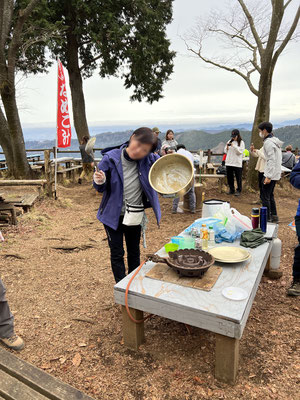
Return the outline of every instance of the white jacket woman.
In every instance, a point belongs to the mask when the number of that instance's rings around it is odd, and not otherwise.
[[[241,137],[238,129],[234,129],[231,133],[231,139],[227,143],[224,150],[227,156],[226,157],[225,165],[226,167],[227,179],[229,187],[229,191],[228,194],[234,194],[238,197],[241,193],[242,189],[242,177],[243,157],[243,153],[245,149],[245,144]],[[234,176],[237,182],[237,189],[235,192]]]

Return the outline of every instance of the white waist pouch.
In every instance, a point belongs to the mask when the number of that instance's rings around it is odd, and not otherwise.
[[[140,225],[143,219],[144,215],[144,206],[142,205],[131,205],[126,202],[125,203],[125,212],[123,220],[123,224],[127,226],[135,226]]]

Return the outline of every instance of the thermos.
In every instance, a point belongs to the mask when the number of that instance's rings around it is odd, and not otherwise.
[[[253,208],[251,214],[251,216],[252,228],[255,229],[259,227],[259,219],[260,213],[259,208]]]
[[[263,232],[266,232],[267,228],[267,207],[261,207],[260,210],[260,227]]]

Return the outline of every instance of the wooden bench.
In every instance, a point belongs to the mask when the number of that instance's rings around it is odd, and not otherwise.
[[[40,196],[36,193],[29,193],[23,195],[11,197],[9,196],[4,196],[5,202],[11,204],[16,207],[22,207],[25,212],[29,211],[29,210],[34,204],[38,198]]]
[[[195,174],[195,178],[208,179],[218,179],[218,181],[220,193],[222,193],[222,189],[223,185],[225,182],[226,175],[222,174]]]
[[[77,181],[76,180],[76,171],[82,170],[82,165],[77,165],[75,166],[74,166],[60,170],[57,171],[57,176],[60,177],[59,181],[62,181],[64,176],[64,174],[66,174],[66,178],[70,179],[73,182]]]
[[[71,386],[63,382],[34,366],[20,359],[14,355],[0,348],[0,399],[13,400],[93,400],[91,397]]]
[[[11,217],[10,217],[12,226],[13,225],[17,225],[16,211],[15,206],[9,203],[4,202],[0,202],[0,215],[4,210],[4,212],[7,211],[10,213]]]
[[[44,188],[47,183],[47,181],[46,179],[28,180],[2,180],[4,179],[0,180],[0,186],[37,186],[39,193],[40,195],[43,187]]]

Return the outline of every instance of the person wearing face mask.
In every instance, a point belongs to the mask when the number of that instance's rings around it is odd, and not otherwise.
[[[274,196],[274,192],[275,186],[277,182],[281,177],[281,171],[282,153],[281,149],[283,142],[274,136],[273,131],[273,125],[269,122],[265,121],[258,125],[259,132],[259,136],[263,139],[263,148],[265,159],[265,165],[261,196],[262,203],[264,207],[267,207],[268,211],[268,222],[278,222],[277,210]]]
[[[226,154],[225,167],[226,165],[227,180],[229,188],[228,194],[234,194],[238,197],[241,193],[242,189],[242,173],[243,153],[245,149],[245,144],[241,137],[240,133],[238,129],[234,129],[231,133],[231,139],[227,143],[225,147],[224,152]],[[235,192],[234,177],[235,177],[237,184],[237,189]]]
[[[103,157],[94,174],[94,180],[93,184],[97,191],[103,193],[102,201],[98,211],[97,217],[104,225],[110,249],[112,271],[116,282],[118,282],[125,277],[124,250],[123,241],[125,237],[127,250],[128,274],[140,265],[140,247],[141,227],[144,223],[144,209],[152,206],[158,223],[161,218],[161,213],[158,195],[150,185],[148,175],[152,164],[160,157],[152,152],[157,147],[157,138],[150,128],[143,127],[134,131],[128,143],[117,148],[106,151],[102,151]]]

